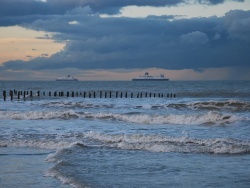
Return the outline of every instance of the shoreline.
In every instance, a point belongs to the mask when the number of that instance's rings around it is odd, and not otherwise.
[[[53,165],[53,163],[48,163],[45,161],[46,157],[50,154],[52,150],[44,149],[32,148],[24,147],[20,148],[12,147],[0,147],[0,178],[1,186],[6,188],[11,187],[17,187],[22,188],[33,187],[33,188],[37,187],[64,188],[70,188],[70,186],[65,184],[54,178],[45,175],[46,171],[48,171]]]

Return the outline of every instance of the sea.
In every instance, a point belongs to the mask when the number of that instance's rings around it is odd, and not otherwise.
[[[89,81],[67,82],[45,81],[0,81],[0,187],[5,188],[17,187],[22,188],[30,187],[35,188],[56,187],[68,188],[72,187],[81,188],[142,188],[189,187],[196,188],[205,187],[250,188],[250,81],[168,81],[164,82],[124,81]],[[12,101],[9,95],[10,91],[33,91],[32,96],[27,93],[25,97],[14,95]],[[7,91],[7,96],[4,101],[3,91]]]

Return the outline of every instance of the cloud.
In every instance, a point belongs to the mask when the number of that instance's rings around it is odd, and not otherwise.
[[[243,40],[243,41],[246,40],[250,41],[250,13],[238,10],[234,10],[236,11],[231,11],[227,13],[226,12],[225,20],[225,24],[228,29],[228,31],[230,35],[230,37]]]
[[[205,44],[209,42],[209,40],[206,34],[202,32],[198,31],[195,31],[193,32],[181,35],[180,38],[181,42],[185,44],[196,45],[196,44],[201,45]]]
[[[11,17],[12,21],[17,18],[30,16],[30,15],[34,16],[47,15],[62,15],[75,8],[80,7],[85,7],[89,6],[94,12],[110,14],[118,14],[121,8],[128,6],[150,6],[154,7],[173,6],[179,5],[180,3],[184,4],[190,2],[186,0],[48,0],[44,1],[38,0],[1,0],[0,5],[0,18],[4,18]],[[196,0],[197,3],[204,4],[217,4],[222,3],[226,0]],[[244,0],[230,0],[233,1],[244,2]]]
[[[203,4],[214,4],[212,5],[220,4],[225,2],[225,0],[197,0],[198,3]],[[231,0],[233,1],[240,2],[244,2],[244,0]]]
[[[176,5],[180,3],[185,2],[185,0],[129,0],[123,1],[125,0],[49,0],[45,1],[31,0],[1,0],[0,5],[0,17],[15,16],[39,15],[56,15],[54,14],[60,15],[64,14],[68,11],[77,7],[83,7],[90,6],[93,11],[97,12],[113,14],[117,14],[122,7],[134,5],[137,6],[156,6],[154,7],[163,6],[169,6]]]
[[[224,2],[226,0],[198,0],[198,3],[205,4],[219,4]]]
[[[250,36],[249,32],[250,16],[250,11],[230,11],[225,16],[220,18],[216,17],[184,19],[169,21],[173,17],[169,16],[151,16],[144,18],[111,17],[103,18],[96,12],[104,10],[109,7],[119,7],[136,4],[141,6],[146,5],[154,6],[171,5],[177,4],[182,1],[166,0],[147,1],[136,0],[132,1],[102,0],[81,0],[83,1],[49,0],[46,2],[26,0],[19,0],[25,3],[30,3],[30,6],[39,9],[39,11],[28,10],[24,9],[23,12],[17,12],[18,17],[11,14],[12,9],[18,8],[17,5],[3,13],[0,7],[0,14],[6,15],[0,19],[0,24],[5,25],[17,23],[29,29],[54,33],[53,35],[46,34],[43,38],[53,39],[58,41],[67,42],[63,50],[49,57],[45,55],[28,61],[20,61],[22,60],[4,62],[0,69],[11,70],[39,70],[65,68],[91,69],[145,68],[186,69],[202,70],[208,68],[232,67],[237,66],[249,66]],[[7,5],[9,1],[3,0],[1,4]],[[60,6],[53,13],[53,7]],[[36,5],[41,5],[41,10]],[[18,2],[14,0],[10,2]],[[216,1],[209,1],[213,3]]]

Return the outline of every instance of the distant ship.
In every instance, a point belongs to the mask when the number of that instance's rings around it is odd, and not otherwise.
[[[164,74],[160,74],[159,76],[152,76],[148,74],[150,73],[146,72],[143,76],[139,75],[141,76],[132,79],[132,81],[169,81],[169,79],[164,77]]]
[[[69,75],[65,77],[59,77],[55,80],[58,81],[78,81],[78,79],[77,79],[72,76]]]

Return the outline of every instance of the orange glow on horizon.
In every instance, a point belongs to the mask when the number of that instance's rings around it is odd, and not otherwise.
[[[44,56],[44,57],[48,57],[57,52],[61,50],[65,45],[66,44],[58,43],[53,42],[55,41],[45,39],[27,38],[3,38],[1,39],[0,40],[0,46],[2,46],[0,49],[0,64],[7,61],[12,60],[22,60],[27,61],[34,58]]]

